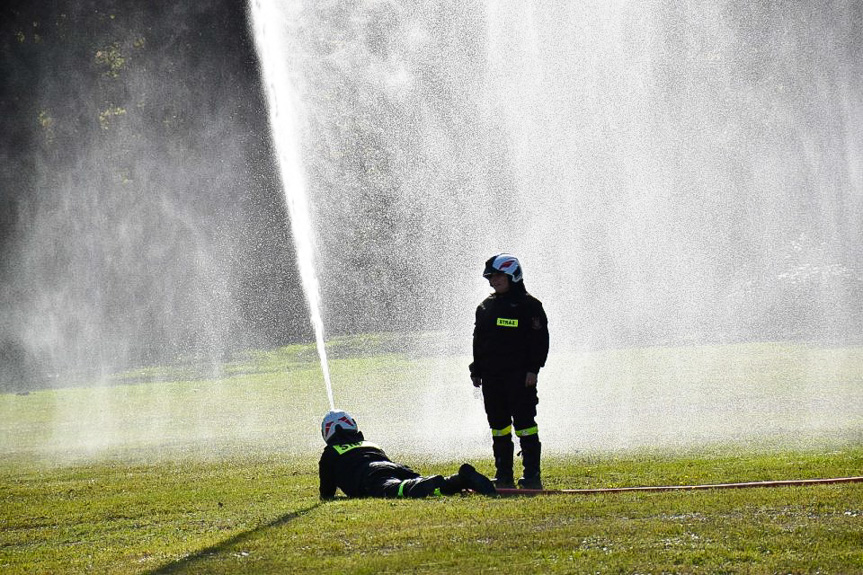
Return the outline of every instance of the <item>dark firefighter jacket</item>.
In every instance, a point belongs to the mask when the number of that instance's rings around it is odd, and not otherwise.
[[[538,373],[540,368],[544,366],[548,355],[549,341],[547,318],[540,301],[525,291],[523,282],[512,284],[512,289],[503,294],[492,294],[477,307],[473,341],[473,361],[469,368],[472,377],[488,377],[512,375],[519,372]]]
[[[320,497],[324,499],[334,498],[337,488],[350,497],[361,497],[369,495],[365,492],[364,481],[370,472],[369,463],[381,461],[390,461],[383,450],[375,444],[365,441],[361,431],[351,432],[339,428],[328,443],[322,454],[319,463]]]

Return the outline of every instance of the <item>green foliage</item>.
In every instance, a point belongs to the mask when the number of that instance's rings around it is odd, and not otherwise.
[[[102,49],[96,51],[94,58],[96,65],[102,70],[102,74],[114,78],[118,77],[122,70],[126,68],[127,62],[127,58],[122,52],[119,43],[115,42],[110,45]]]
[[[123,108],[115,106],[111,106],[99,113],[99,122],[102,130],[108,130],[111,126],[113,120],[118,117],[126,115],[126,110]]]

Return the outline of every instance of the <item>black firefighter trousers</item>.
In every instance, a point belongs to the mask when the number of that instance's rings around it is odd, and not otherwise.
[[[421,476],[407,466],[388,461],[377,461],[369,464],[363,483],[364,490],[370,497],[395,498],[401,497],[420,498],[436,495],[451,495],[456,493],[464,487],[461,483],[444,477],[440,475],[430,476]]]
[[[482,385],[484,404],[488,422],[492,432],[496,471],[496,478],[500,481],[512,482],[513,476],[513,451],[512,430],[519,437],[524,467],[524,477],[540,477],[541,446],[536,421],[538,398],[536,387],[525,387],[526,372],[516,372],[512,375],[498,376],[482,376]]]

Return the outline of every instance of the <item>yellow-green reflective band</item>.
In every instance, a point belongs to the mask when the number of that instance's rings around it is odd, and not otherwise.
[[[538,435],[538,426],[534,426],[532,427],[521,430],[516,430],[515,432],[518,437],[522,437],[532,435]]]
[[[435,496],[442,496],[442,494],[440,488],[436,488],[433,494]]]
[[[377,445],[371,442],[365,441],[360,442],[350,443],[347,444],[333,445],[333,447],[338,454],[342,455],[351,450],[360,447],[369,447],[381,449]]]
[[[518,319],[497,318],[497,326],[506,327],[518,327]]]
[[[404,491],[405,486],[406,482],[404,481],[400,484],[397,496],[400,497],[404,497],[403,491]]]
[[[512,426],[510,425],[505,428],[501,429],[491,429],[492,437],[500,437],[507,436],[511,435],[512,431]]]

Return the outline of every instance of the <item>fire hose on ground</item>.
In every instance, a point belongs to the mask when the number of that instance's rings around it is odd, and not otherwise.
[[[504,497],[511,496],[569,495],[586,495],[637,492],[691,491],[698,490],[751,488],[820,485],[863,482],[863,476],[850,477],[813,479],[761,481],[733,483],[687,485],[648,486],[601,488],[567,489],[534,489],[512,488],[497,488],[497,494]]]

